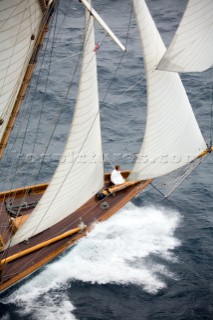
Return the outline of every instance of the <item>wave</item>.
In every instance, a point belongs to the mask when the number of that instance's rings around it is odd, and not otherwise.
[[[100,285],[107,284],[127,285],[131,284],[139,286],[145,291],[151,294],[155,294],[161,289],[166,287],[166,278],[176,279],[176,275],[169,271],[168,263],[176,262],[177,259],[172,251],[181,244],[175,235],[175,231],[180,224],[181,218],[179,213],[170,209],[163,208],[149,207],[140,208],[130,203],[109,220],[103,223],[97,223],[89,234],[84,238],[71,250],[60,259],[46,266],[44,270],[19,288],[3,301],[4,304],[14,304],[19,307],[17,312],[21,315],[25,315],[30,314],[31,319],[76,319],[72,313],[74,308],[66,292],[74,280],[77,281],[96,283]]]

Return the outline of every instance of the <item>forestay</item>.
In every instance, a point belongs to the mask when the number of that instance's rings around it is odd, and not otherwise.
[[[16,0],[1,0],[0,3],[0,119],[3,120],[3,124],[0,128],[0,142],[3,135],[9,119],[27,68],[30,58],[31,58],[35,42],[38,35],[43,15],[38,0],[22,0],[24,1]],[[35,36],[31,38],[33,34]]]
[[[193,160],[198,154],[206,148],[206,144],[203,138],[195,118],[180,78],[178,74],[155,70],[166,49],[163,43],[146,5],[145,0],[133,0],[137,23],[139,28],[144,57],[147,81],[147,105],[148,105],[146,126],[144,140],[139,155],[132,172],[128,180],[141,180],[153,178],[161,176],[173,171],[185,165],[189,161]]]
[[[163,70],[167,70],[179,72],[201,72],[213,66],[213,0],[189,0],[188,4],[180,24],[170,45],[164,56],[158,65],[158,69]]]
[[[96,55],[94,51],[94,21],[91,15],[87,13],[83,55],[82,60],[81,74],[75,111],[71,128],[61,161],[44,195],[31,215],[29,219],[25,222],[20,230],[16,233],[12,239],[11,246],[31,237],[52,226],[71,214],[77,209],[84,204],[102,188],[104,183],[103,161],[100,125],[99,106],[97,78]]]

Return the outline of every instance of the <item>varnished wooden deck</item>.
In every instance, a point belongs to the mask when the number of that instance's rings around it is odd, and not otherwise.
[[[63,251],[70,247],[90,230],[95,222],[99,221],[103,221],[107,219],[115,213],[129,201],[133,198],[149,184],[152,180],[148,180],[137,184],[126,189],[120,191],[114,195],[112,195],[101,201],[99,201],[94,197],[91,199],[84,205],[71,215],[54,226],[35,236],[27,243],[22,242],[10,248],[5,252],[0,253],[0,260],[33,246],[39,243],[52,238],[65,232],[77,227],[81,219],[88,226],[84,232],[75,234],[59,241],[20,258],[10,262],[2,267],[0,283],[0,292],[6,289],[50,261]],[[4,201],[14,193],[12,192],[0,193],[0,209],[1,207],[0,217],[1,225],[9,224],[8,215],[6,211]],[[32,202],[39,199],[45,190],[47,186],[46,184],[37,186],[31,188],[31,193],[27,196],[25,201]],[[25,189],[16,190],[15,203],[19,202],[25,193]],[[104,209],[100,206],[103,201],[108,202],[108,208]],[[8,239],[10,235],[9,229],[8,227],[3,239]],[[105,181],[107,185],[109,178],[109,174],[105,174]],[[128,172],[124,172],[124,176],[128,174]]]

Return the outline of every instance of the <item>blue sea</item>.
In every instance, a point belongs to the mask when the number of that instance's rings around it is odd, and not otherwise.
[[[212,158],[210,154],[205,160],[179,188],[166,200],[152,187],[137,197],[106,222],[96,224],[91,232],[71,249],[33,275],[13,287],[0,296],[0,319],[5,320],[21,319],[26,320],[168,320],[213,320],[213,211]],[[49,181],[61,154],[74,109],[79,72],[79,61],[83,38],[84,12],[82,4],[78,1],[70,0],[61,0],[59,6],[56,10],[57,16],[52,22],[50,38],[45,40],[34,75],[1,164],[1,190],[24,186],[34,183]],[[103,143],[106,170],[111,170],[111,166],[120,163],[123,169],[131,169],[142,142],[146,118],[146,82],[142,55],[137,28],[130,0],[93,0],[94,7],[122,42],[127,45],[127,51],[124,55],[120,50],[103,31],[100,26],[96,25],[96,42],[102,44],[97,52]],[[208,143],[210,138],[212,92],[212,70],[199,74],[186,74],[181,76],[198,122]],[[147,4],[166,45],[170,43],[186,6],[187,0],[146,0]],[[72,87],[68,87],[72,78]]]

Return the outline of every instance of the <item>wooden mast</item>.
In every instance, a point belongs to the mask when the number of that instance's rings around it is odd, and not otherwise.
[[[40,49],[43,43],[45,34],[48,30],[48,26],[50,17],[53,11],[54,6],[55,4],[55,0],[53,1],[49,7],[47,7],[49,1],[39,0],[39,3],[43,13],[44,11],[44,18],[42,24],[41,29],[36,41],[31,58],[27,68],[18,94],[15,102],[8,122],[1,140],[0,145],[0,160],[2,157],[5,149],[7,145],[8,140],[14,125],[15,121],[17,117],[28,87],[29,84],[37,61],[37,57]]]

